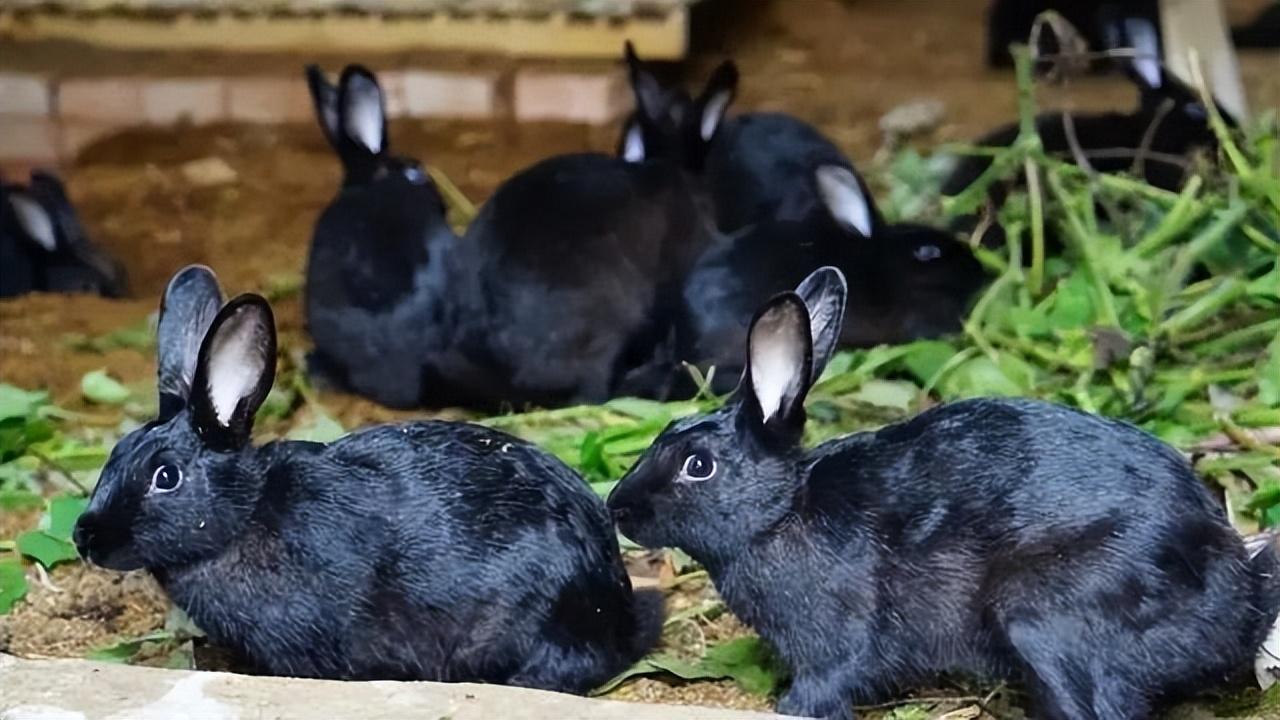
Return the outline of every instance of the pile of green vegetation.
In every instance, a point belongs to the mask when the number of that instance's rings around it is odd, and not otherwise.
[[[1133,422],[1189,454],[1205,481],[1221,489],[1242,533],[1280,525],[1280,140],[1274,111],[1238,133],[1212,117],[1222,147],[1218,162],[1203,166],[1178,194],[1153,188],[1129,176],[1095,174],[1046,155],[1034,131],[1032,86],[1024,57],[1021,69],[1023,134],[1009,149],[965,149],[995,156],[992,167],[973,187],[954,199],[936,197],[946,159],[903,151],[879,169],[888,196],[887,213],[939,223],[980,207],[991,184],[1018,177],[1024,180],[999,211],[1008,246],[975,250],[994,276],[957,337],[840,353],[809,398],[811,442],[891,422],[938,402],[977,396],[1030,396]],[[26,590],[26,564],[48,567],[76,560],[69,530],[113,438],[131,425],[99,430],[81,416],[52,407],[44,394],[0,385],[0,509],[46,508],[39,528],[0,543],[0,614],[7,612]],[[710,409],[723,400],[704,393],[693,401],[666,403],[621,398],[599,406],[566,408],[478,419],[540,444],[579,470],[603,496],[671,419]],[[670,673],[687,679],[731,677],[750,692],[772,693],[778,680],[766,651],[751,637],[707,647],[701,656],[667,652],[644,660],[627,674]],[[324,441],[343,433],[296,371],[285,371],[263,411],[295,436]],[[95,372],[82,383],[85,396],[139,418],[152,410],[139,393]],[[77,341],[81,347],[151,342],[145,328],[128,328],[112,337]],[[670,619],[669,625],[723,610],[712,601]],[[1061,254],[1046,253],[1046,235],[1063,239]],[[920,709],[898,708],[894,717],[926,717]],[[104,654],[127,660],[129,651]]]

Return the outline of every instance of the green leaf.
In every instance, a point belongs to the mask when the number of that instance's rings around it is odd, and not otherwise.
[[[88,502],[87,498],[71,496],[59,496],[50,501],[46,518],[48,534],[55,538],[70,542],[76,521],[87,507]]]
[[[933,340],[928,341],[918,341],[910,345],[907,353],[903,356],[901,361],[902,365],[919,383],[923,384],[931,382],[940,370],[957,354],[958,350],[949,343]]]
[[[0,560],[0,615],[7,614],[26,594],[28,588],[25,575],[25,570],[18,559]]]
[[[75,546],[68,540],[56,537],[46,530],[33,530],[19,534],[16,544],[18,551],[23,555],[39,563],[47,569],[51,569],[58,564],[78,560],[79,556]]]
[[[921,389],[913,383],[902,381],[895,381],[876,379],[872,379],[867,381],[856,391],[849,396],[853,399],[872,405],[897,409],[905,411],[909,409],[919,394]]]
[[[946,398],[966,398],[988,396],[998,396],[1013,397],[1025,394],[1023,389],[1001,369],[1002,368],[984,354],[965,361],[949,372],[940,384],[939,389]]]
[[[1276,336],[1268,346],[1266,359],[1262,364],[1258,378],[1259,400],[1269,407],[1280,407],[1280,336]]]
[[[1059,284],[1054,294],[1053,306],[1047,317],[1048,325],[1059,330],[1085,327],[1091,323],[1095,314],[1092,296],[1092,290],[1086,273],[1082,268],[1078,268],[1065,280]]]
[[[666,405],[662,403],[645,399],[625,397],[623,398],[616,398],[605,403],[605,407],[640,420],[650,420],[661,418],[665,422],[670,420],[671,415]]]
[[[104,368],[87,373],[81,380],[81,392],[84,397],[91,402],[103,405],[122,405],[130,398],[131,393],[123,384],[107,375]]]
[[[701,661],[695,663],[664,653],[654,654],[641,660],[596,690],[591,694],[598,695],[607,693],[628,679],[637,676],[667,673],[685,680],[733,679],[745,691],[761,695],[771,695],[777,687],[778,680],[772,656],[767,647],[758,637],[741,637],[709,648]]]
[[[740,637],[712,647],[707,651],[702,664],[702,669],[722,677],[732,677],[744,691],[759,695],[771,695],[776,688],[778,681],[774,668],[773,656],[766,644],[757,637]]]
[[[160,630],[139,637],[122,640],[113,644],[95,649],[86,654],[86,659],[102,662],[127,663],[135,657],[146,643],[168,641],[174,639],[174,633],[166,630]]]
[[[48,404],[48,393],[40,391],[26,391],[8,384],[0,383],[0,421],[18,418],[28,418],[33,416],[44,406]]]
[[[278,382],[270,391],[255,416],[259,419],[284,419],[291,414],[297,398],[296,391]]]
[[[315,409],[312,413],[311,421],[296,427],[289,432],[287,438],[293,440],[326,443],[331,442],[344,435],[346,431],[340,423],[333,417],[321,410]]]
[[[0,491],[0,510],[17,512],[36,509],[44,505],[44,499],[38,494],[25,489],[9,489]],[[0,473],[0,484],[4,484],[5,478]],[[13,464],[10,463],[0,467],[2,469]]]

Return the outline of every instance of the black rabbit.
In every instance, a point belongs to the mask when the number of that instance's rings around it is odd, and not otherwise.
[[[192,266],[172,278],[162,304],[158,334],[160,417],[119,441],[75,530],[76,546],[93,563],[116,570],[148,569],[209,637],[271,674],[344,679],[419,679],[491,682],[583,693],[627,667],[654,643],[662,621],[654,596],[633,597],[608,513],[582,479],[562,463],[517,438],[469,423],[421,422],[378,426],[356,432],[330,444],[279,441],[255,448],[249,441],[255,413],[271,388],[276,360],[276,337],[270,305],[256,295],[242,295],[223,306],[215,277],[207,268]]]
[[[375,75],[358,65],[345,68],[337,88],[330,86],[320,69],[310,65],[307,74],[321,127],[340,158],[345,172],[340,190],[317,220],[307,265],[306,288],[306,323],[316,346],[311,368],[338,385],[392,407],[419,406],[424,395],[422,361],[427,349],[441,346],[440,324],[431,319],[440,311],[439,286],[443,255],[457,239],[447,222],[445,201],[417,161],[389,154],[383,96]]]
[[[337,92],[338,111],[328,109],[335,95],[316,71],[310,74],[322,128],[338,117],[337,130],[326,131],[348,167],[344,189],[319,221],[308,276],[309,323],[325,365],[340,365],[353,389],[391,406],[460,405],[479,408],[600,402],[617,393],[634,370],[648,362],[660,328],[673,310],[679,280],[710,237],[684,173],[673,165],[657,162],[630,163],[601,154],[577,154],[552,157],[516,174],[496,190],[460,241],[448,228],[440,196],[415,165],[385,156],[385,126],[377,83],[367,71],[349,67]]]
[[[1159,26],[1159,0],[992,0],[987,13],[987,64],[992,67],[1012,67],[1013,59],[1009,49],[1012,44],[1027,44],[1037,17],[1047,11],[1057,12],[1080,32],[1090,49],[1096,51],[1109,48],[1108,25],[1114,18],[1123,16],[1143,20],[1155,26]],[[1061,50],[1054,41],[1045,42],[1039,49],[1043,53],[1052,54]],[[1099,70],[1106,69],[1105,61],[1092,63],[1093,68]]]
[[[877,223],[870,237],[861,232],[865,222],[880,216],[855,173],[842,166],[820,166],[807,183],[820,201],[819,211],[797,221],[761,221],[734,237],[723,239],[697,262],[687,281],[678,331],[678,357],[699,367],[716,366],[712,390],[730,392],[743,370],[748,325],[757,308],[771,297],[793,288],[819,266],[835,266],[851,279],[848,311],[838,339],[841,347],[867,347],[941,335],[958,330],[973,295],[985,281],[984,271],[967,246],[943,231],[921,225]]]
[[[122,264],[91,242],[79,221],[62,184],[54,175],[41,171],[32,171],[28,186],[0,182],[0,297],[12,297],[31,292],[86,292],[114,298],[124,296],[128,290],[127,276]]]
[[[736,94],[740,74],[732,61],[725,61],[715,70],[696,101],[681,89],[665,87],[628,44],[625,51],[637,109],[624,126],[618,154],[630,160],[663,159],[681,164],[704,182],[719,230],[732,233],[760,221],[802,221],[823,212],[821,199],[811,180],[814,170],[823,164],[843,167],[856,176],[864,195],[870,197],[869,190],[846,156],[815,127],[796,117],[781,113],[744,113],[725,120],[726,113]],[[869,207],[869,214],[858,226],[868,236],[873,225],[883,222],[873,205]]]
[[[747,367],[737,394],[715,413],[677,421],[665,430],[615,489],[607,502],[623,534],[650,547],[680,547],[705,566],[730,609],[769,641],[793,671],[793,682],[777,708],[784,714],[851,719],[851,702],[869,702],[940,673],[956,671],[1025,681],[1037,706],[1034,717],[1058,720],[1145,718],[1168,696],[1198,689],[1250,664],[1280,608],[1280,564],[1270,548],[1252,560],[1224,513],[1179,453],[1134,426],[1031,400],[979,399],[938,406],[908,421],[805,449],[800,445],[805,423],[804,398],[836,347],[846,287],[837,270],[826,268],[764,306],[751,324]]]
[[[1071,113],[1071,119],[1077,144],[1093,170],[1112,173],[1131,170],[1155,187],[1176,191],[1182,186],[1191,155],[1197,152],[1217,153],[1218,143],[1209,123],[1209,115],[1197,92],[1162,68],[1158,29],[1144,18],[1124,18],[1108,25],[1109,48],[1132,48],[1135,57],[1122,60],[1130,78],[1139,87],[1139,105],[1129,112]],[[1045,151],[1075,161],[1064,112],[1049,112],[1036,117],[1036,127]],[[962,158],[940,188],[943,195],[955,196],[965,190],[991,166],[991,156],[967,156]],[[1016,123],[998,129],[974,141],[976,145],[992,147],[1010,146],[1020,133]],[[999,183],[991,188],[991,199],[999,206],[1010,189]],[[960,218],[956,227],[967,230],[977,224],[972,218]],[[1224,115],[1228,124],[1235,125],[1234,119]]]

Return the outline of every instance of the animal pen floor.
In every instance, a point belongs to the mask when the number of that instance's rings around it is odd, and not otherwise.
[[[65,174],[72,196],[91,235],[126,263],[132,284],[132,298],[118,302],[84,297],[35,296],[0,303],[0,380],[25,388],[48,388],[59,406],[85,413],[87,423],[115,427],[121,416],[82,401],[79,381],[85,373],[102,367],[127,385],[149,386],[154,377],[154,357],[134,349],[77,350],[69,346],[68,335],[95,337],[139,323],[156,310],[158,294],[174,269],[192,261],[212,265],[229,293],[263,289],[281,296],[274,304],[285,349],[304,348],[299,285],[314,219],[338,186],[339,166],[314,124],[294,126],[229,125],[125,132],[92,145]],[[940,126],[917,142],[922,147],[968,139],[1014,116],[1013,74],[983,68],[983,0],[763,0],[759,2],[719,2],[697,18],[689,80],[698,84],[723,56],[736,58],[744,78],[736,109],[783,109],[814,121],[848,151],[858,164],[869,169],[881,143],[880,116],[904,103],[932,97],[946,104]],[[77,657],[94,648],[161,628],[165,620],[163,596],[149,579],[70,564],[53,571],[48,583],[34,584],[26,602],[0,621],[0,651],[21,655]],[[397,122],[389,129],[392,147],[442,170],[477,205],[509,174],[549,154],[590,149],[612,151],[617,129],[485,122]],[[765,709],[767,700],[742,692],[730,681],[678,683],[644,678],[621,686],[615,698]],[[1115,79],[1088,79],[1042,93],[1042,100],[1089,107],[1131,103],[1133,91]],[[1274,53],[1247,53],[1242,69],[1256,109],[1280,107],[1280,66]],[[356,398],[325,392],[321,403],[347,427],[416,415],[389,411]],[[726,614],[719,619],[669,632],[666,641],[677,646],[713,641],[745,632]],[[183,169],[189,162],[218,157],[235,175],[211,186]],[[37,513],[0,514],[0,539],[34,524]],[[700,602],[709,590],[695,582],[671,594],[672,610]],[[1248,17],[1262,0],[1230,2],[1233,16]],[[377,70],[379,58],[357,58]],[[330,68],[349,58],[331,58]]]

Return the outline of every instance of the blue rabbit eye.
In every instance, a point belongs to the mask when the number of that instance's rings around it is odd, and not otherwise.
[[[717,470],[716,462],[706,451],[696,451],[685,458],[681,473],[681,479],[688,481],[703,481],[711,478]]]
[[[409,182],[416,184],[424,184],[426,181],[426,175],[421,168],[410,166],[404,168],[403,175]]]
[[[150,492],[165,493],[176,491],[183,481],[183,474],[181,468],[175,465],[167,464],[162,464],[154,470],[151,480]]]
[[[913,252],[915,259],[921,262],[928,262],[940,258],[942,254],[941,250],[937,245],[929,244],[918,246]]]

